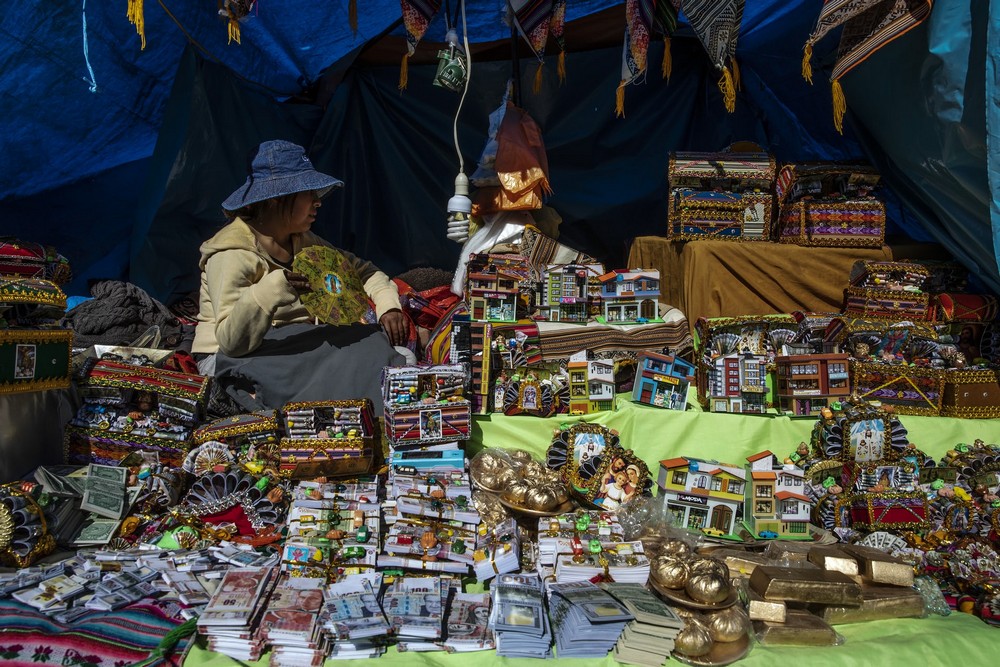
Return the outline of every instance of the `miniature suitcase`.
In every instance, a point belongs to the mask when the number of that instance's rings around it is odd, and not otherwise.
[[[297,402],[286,404],[281,410],[285,434],[280,441],[280,468],[298,479],[321,476],[354,476],[366,474],[371,468],[375,451],[380,448],[381,435],[371,401],[363,399]]]
[[[387,439],[397,448],[408,445],[420,445],[469,439],[471,426],[471,403],[465,396],[470,380],[470,369],[464,364],[443,364],[394,367],[387,367],[383,370],[382,379],[386,435]]]
[[[930,297],[927,293],[848,286],[845,290],[845,299],[843,309],[844,314],[865,318],[874,318],[896,320],[909,320],[921,322],[933,321],[933,311],[930,306]]]
[[[200,445],[210,441],[223,442],[232,452],[243,454],[252,448],[256,449],[262,446],[276,444],[280,441],[282,427],[276,410],[267,410],[221,418],[203,425],[194,431],[192,439],[195,445]]]
[[[0,276],[9,276],[21,278],[34,278],[48,280],[60,285],[68,283],[73,278],[69,262],[52,247],[8,237],[0,237]]]
[[[952,369],[944,372],[944,384],[941,415],[949,417],[970,418],[1000,418],[1000,376],[996,370],[982,369]]]
[[[894,364],[864,361],[852,361],[850,365],[851,383],[854,393],[869,401],[879,401],[884,405],[891,405],[898,414],[935,416],[941,413],[944,386],[944,371],[940,369],[913,366],[903,363]]]
[[[770,240],[774,203],[773,193],[775,174],[775,159],[766,153],[736,153],[728,152],[712,153],[678,152],[671,155],[668,170],[668,182],[669,192],[667,237],[675,240]]]
[[[879,183],[879,174],[869,165],[818,164],[787,165],[781,169],[776,180],[776,198],[779,208],[777,241],[807,246],[881,247],[884,240],[886,217],[884,203],[871,192]]]

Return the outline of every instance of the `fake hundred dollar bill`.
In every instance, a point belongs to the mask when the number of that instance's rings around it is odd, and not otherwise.
[[[116,519],[122,518],[126,508],[126,500],[125,489],[128,470],[124,468],[93,464],[89,464],[83,490],[82,502],[80,506],[82,510],[91,512],[107,518]]]

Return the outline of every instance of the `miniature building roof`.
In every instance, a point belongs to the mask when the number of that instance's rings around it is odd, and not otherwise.
[[[809,498],[801,494],[796,493],[789,491],[784,490],[775,494],[775,498],[782,501],[790,499],[794,499],[799,500],[805,502],[811,502]]]
[[[752,479],[757,480],[775,480],[777,476],[774,472],[759,471],[755,471],[751,473]]]
[[[597,277],[602,282],[606,282],[610,280],[634,280],[640,278],[659,280],[659,272],[655,270],[645,271],[614,270]]]
[[[669,363],[674,363],[677,359],[672,355],[666,355],[649,351],[641,351],[637,356],[640,360],[645,358],[657,360]]]
[[[745,480],[745,471],[743,467],[720,463],[716,461],[705,461],[691,458],[681,457],[672,458],[660,461],[660,466],[666,469],[671,469],[680,467],[694,463],[698,466],[696,472],[714,475],[720,472],[726,473],[741,480]]]
[[[669,469],[688,465],[689,461],[683,457],[678,457],[660,461],[660,466],[664,468]]]
[[[748,462],[753,463],[765,457],[772,457],[775,455],[769,450],[764,450],[760,452],[751,456],[746,459]]]

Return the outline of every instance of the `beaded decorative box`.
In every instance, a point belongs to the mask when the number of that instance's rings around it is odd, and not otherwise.
[[[57,252],[53,247],[19,240],[12,237],[0,237],[0,276],[11,276],[21,278],[35,278],[49,280],[57,284],[65,284],[71,280],[72,274],[68,260]]]
[[[785,165],[776,178],[776,198],[779,206],[778,223],[778,240],[783,243],[792,243],[805,246],[881,247],[884,239],[886,217],[884,204],[872,192],[879,180],[879,174],[871,167],[864,165],[841,165],[829,163],[806,165]]]
[[[1000,418],[1000,375],[997,370],[981,369],[953,369],[943,372],[944,382],[941,415],[949,417],[972,418]]]
[[[714,239],[719,240],[770,240],[774,205],[773,191],[776,165],[773,157],[765,153],[712,153],[678,152],[671,155],[668,170],[669,201],[667,238],[678,240]]]
[[[850,363],[851,383],[854,392],[867,400],[880,401],[883,405],[892,406],[898,414],[934,416],[941,414],[946,370],[901,364],[855,361]]]
[[[289,472],[294,479],[322,476],[349,476],[366,474],[370,469],[375,451],[380,448],[381,434],[371,401],[367,398],[361,399],[297,402],[286,404],[281,411],[286,433],[280,442],[280,469]]]
[[[398,448],[402,445],[412,444],[416,445],[469,439],[471,426],[471,402],[465,397],[471,374],[466,364],[442,364],[393,367],[387,367],[383,370],[382,381],[386,435],[387,439]]]
[[[195,445],[199,445],[211,441],[221,442],[229,447],[231,451],[242,453],[253,447],[279,443],[282,427],[276,410],[240,414],[215,420],[203,425],[194,431],[192,439]]]

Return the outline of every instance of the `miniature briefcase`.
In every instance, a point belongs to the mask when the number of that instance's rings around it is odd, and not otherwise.
[[[668,238],[676,240],[770,240],[774,205],[773,192],[776,166],[774,158],[766,153],[745,153],[723,152],[716,153],[676,152],[670,156],[668,172],[669,201],[668,206]]]
[[[1000,418],[1000,375],[997,370],[983,369],[951,369],[944,372],[944,383],[941,416],[964,418]]]
[[[382,384],[387,439],[397,448],[410,444],[427,444],[469,439],[471,426],[471,403],[465,396],[470,380],[470,370],[466,364],[442,364],[393,367],[383,369]]]
[[[824,164],[785,165],[776,178],[776,198],[779,206],[778,223],[778,242],[808,246],[881,247],[884,240],[886,217],[884,204],[873,192],[880,179],[878,172],[868,165]]]
[[[286,434],[280,440],[280,468],[298,479],[321,476],[353,476],[366,474],[370,470],[375,450],[380,444],[380,432],[371,401],[366,398],[360,399],[296,402],[286,404],[281,411]]]

